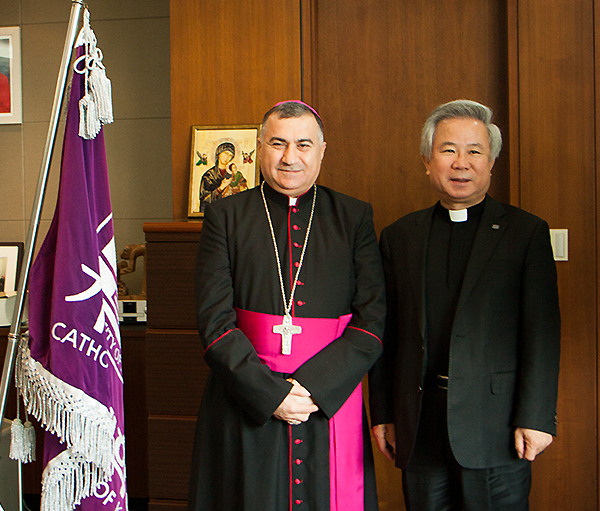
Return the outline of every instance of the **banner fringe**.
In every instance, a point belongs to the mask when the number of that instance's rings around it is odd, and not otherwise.
[[[32,357],[28,345],[28,334],[21,338],[20,361],[16,368],[16,381],[27,411],[34,416],[47,431],[57,436],[61,443],[66,443],[67,449],[48,463],[43,476],[44,499],[41,511],[62,511],[75,508],[83,498],[90,496],[99,483],[111,481],[114,470],[115,434],[117,423],[114,411],[81,391],[57,378]]]
[[[63,511],[67,509],[72,509],[81,504],[82,500],[93,494],[94,489],[103,481],[102,471],[83,459],[83,456],[73,453],[70,448],[61,453],[48,463],[42,475],[42,497],[40,505],[40,511]]]

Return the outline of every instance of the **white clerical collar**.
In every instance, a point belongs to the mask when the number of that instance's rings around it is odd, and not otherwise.
[[[452,222],[464,222],[468,220],[468,210],[466,209],[462,209],[460,210],[449,210],[449,212],[450,218]]]
[[[297,203],[298,198],[296,197],[289,197],[289,206],[295,206]]]

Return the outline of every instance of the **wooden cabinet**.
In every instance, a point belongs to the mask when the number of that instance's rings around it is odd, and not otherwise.
[[[149,511],[170,511],[183,510],[187,504],[191,458],[197,413],[208,373],[208,369],[203,358],[203,350],[196,328],[194,297],[194,272],[197,248],[202,224],[198,222],[175,222],[171,223],[144,223],[146,239],[147,305],[146,354],[146,394],[148,414],[148,467]]]

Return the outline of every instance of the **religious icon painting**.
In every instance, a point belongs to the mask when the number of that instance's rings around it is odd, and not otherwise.
[[[20,124],[22,119],[21,76],[20,27],[0,27],[0,124]]]
[[[189,193],[188,217],[203,217],[206,206],[210,203],[255,187],[259,182],[259,166],[257,150],[257,141],[260,125],[242,125],[240,126],[193,126],[191,144],[191,163]]]

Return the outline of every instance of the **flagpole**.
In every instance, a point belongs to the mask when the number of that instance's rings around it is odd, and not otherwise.
[[[72,4],[68,28],[55,93],[49,128],[30,221],[29,230],[25,245],[25,252],[18,285],[17,296],[13,314],[11,326],[8,336],[8,342],[1,382],[0,383],[0,425],[4,416],[9,382],[14,366],[14,359],[20,335],[24,299],[38,230],[49,171],[60,115],[73,48],[77,34],[78,23],[81,9],[84,4],[81,0],[72,0]]]

